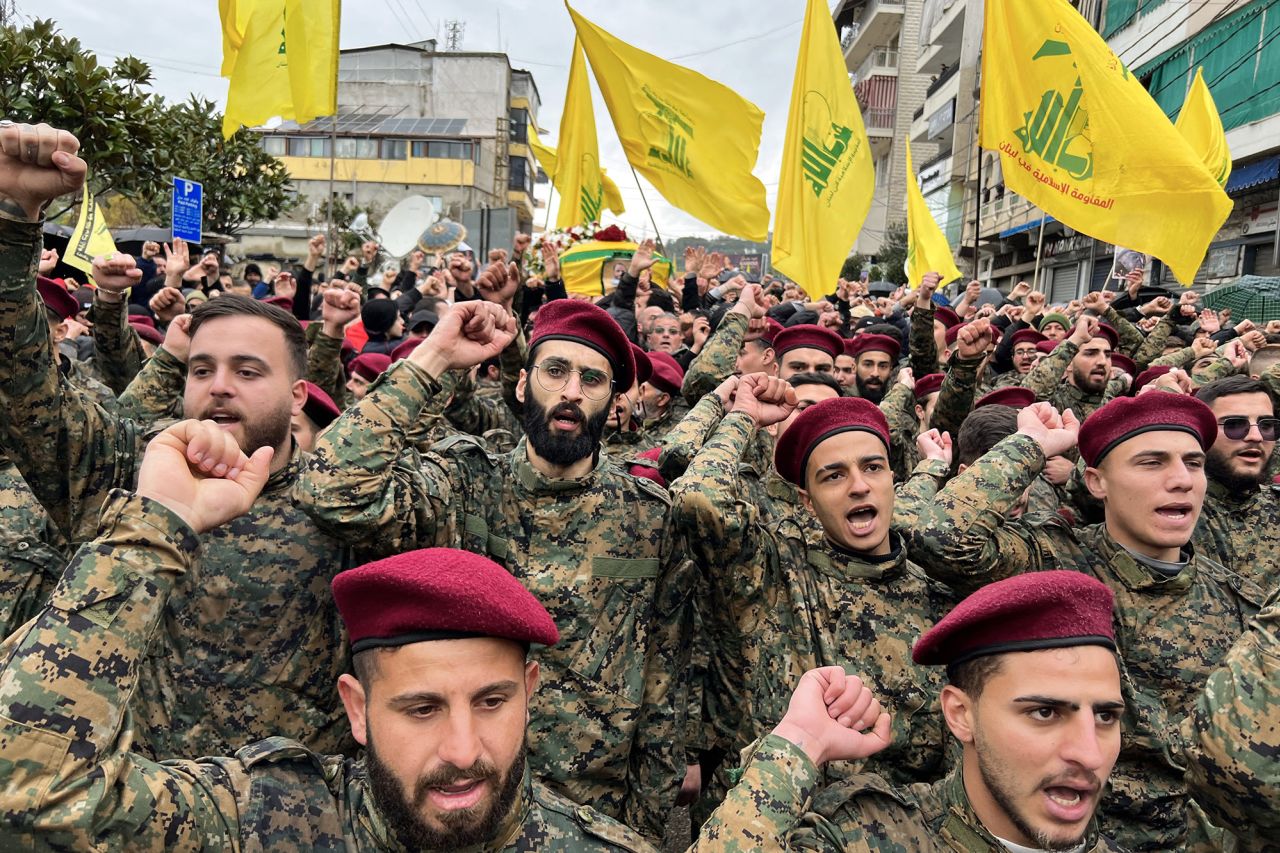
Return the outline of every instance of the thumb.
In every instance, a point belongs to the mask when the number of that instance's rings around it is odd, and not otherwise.
[[[243,470],[239,471],[234,477],[228,477],[242,486],[255,499],[265,485],[270,475],[270,467],[275,451],[271,446],[264,446],[256,450],[248,460]]]
[[[70,187],[78,187],[83,181],[87,172],[87,163],[81,158],[64,151],[56,151],[51,156],[51,161],[60,170],[64,184]]]

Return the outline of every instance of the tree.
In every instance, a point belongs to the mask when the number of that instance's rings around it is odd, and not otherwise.
[[[908,282],[905,267],[907,252],[907,228],[904,222],[890,224],[886,229],[883,245],[876,256],[877,265],[880,269],[884,279],[896,285],[904,285]]]
[[[373,206],[365,207],[347,205],[341,198],[335,198],[332,202],[332,225],[335,247],[330,250],[331,256],[341,259],[348,255],[355,254],[362,244],[376,233],[381,217]],[[323,231],[329,220],[329,201],[321,201],[317,208],[316,216],[309,216],[307,220],[308,226],[318,233]],[[359,231],[353,230],[350,225],[362,212],[367,218],[368,227]]]
[[[844,263],[840,272],[840,278],[854,282],[859,281],[863,270],[866,265],[866,259],[860,253],[854,253],[849,256]]]
[[[232,236],[254,221],[274,219],[294,204],[289,175],[282,163],[264,151],[257,134],[242,128],[225,141],[221,133],[222,116],[213,102],[193,96],[185,102],[166,109],[162,122],[164,126],[164,145],[170,150],[181,153],[169,172],[164,175],[164,191],[149,198],[148,208],[157,222],[167,222],[170,214],[171,194],[169,179],[177,175],[203,184],[204,231]]]
[[[0,27],[0,115],[16,121],[43,122],[74,133],[80,141],[81,153],[89,165],[89,184],[95,195],[113,191],[135,199],[148,199],[163,190],[171,165],[169,148],[163,143],[163,99],[145,90],[151,80],[150,66],[134,57],[120,57],[109,67],[103,65],[76,40],[62,37],[51,20],[37,20],[26,28]]]

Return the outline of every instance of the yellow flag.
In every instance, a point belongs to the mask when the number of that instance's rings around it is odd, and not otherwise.
[[[569,7],[569,11],[629,161],[671,204],[727,234],[761,242],[767,237],[769,217],[763,184],[752,173],[757,158],[764,113],[732,90],[693,71],[641,51],[592,24]]]
[[[601,179],[603,190],[603,204],[604,208],[618,215],[625,213],[625,208],[618,185],[608,176],[606,169],[601,168]]]
[[[598,297],[613,291],[612,279],[614,267],[619,264],[625,268],[639,244],[628,242],[608,242],[590,240],[577,243],[560,256],[561,274],[568,293]],[[667,257],[654,253],[655,264],[651,269],[651,282],[665,288],[673,271],[673,264]]]
[[[557,146],[557,174],[554,182],[561,195],[556,224],[560,230],[600,220],[604,192],[602,182],[595,121],[585,59],[579,42],[575,40]]]
[[[1195,151],[1201,154],[1207,169],[1220,185],[1224,187],[1231,173],[1233,164],[1222,122],[1211,93],[1203,78],[1203,68],[1198,66],[1195,78],[1177,119],[1175,126]]]
[[[558,163],[558,153],[557,149],[547,145],[540,140],[535,132],[530,138],[530,145],[540,166],[554,185],[559,186],[557,175]],[[601,167],[600,178],[603,190],[603,208],[617,214],[625,213],[625,208],[619,188],[607,174],[607,170]]]
[[[255,126],[277,116],[303,123],[319,116],[336,114],[336,106],[340,0],[253,0],[242,41],[232,64],[227,106],[223,126],[224,137],[229,137],[242,125]],[[234,8],[222,7],[221,11],[240,15],[238,4],[246,0],[234,0]],[[224,17],[224,49],[232,40],[225,37],[230,25]]]
[[[941,286],[960,278],[961,274],[955,264],[952,251],[944,235],[931,214],[917,182],[917,177],[914,170],[909,140],[906,144],[908,243],[906,265],[907,278],[912,289],[918,286],[924,275],[929,272],[936,272],[942,275]]]
[[[223,46],[223,62],[220,72],[220,76],[229,77],[233,70],[238,52],[243,42],[249,19],[254,7],[255,0],[219,0],[219,13],[222,24]]]
[[[93,198],[86,185],[77,222],[68,242],[67,255],[63,258],[64,262],[85,272],[92,279],[92,261],[95,256],[109,254],[117,250],[100,207]]]
[[[842,266],[866,218],[874,192],[874,169],[864,123],[849,78],[842,51],[825,2],[809,0],[795,73],[779,185],[772,257],[773,266],[800,285],[811,296],[817,297],[834,289]]]
[[[1232,203],[1205,166],[1200,155],[1183,138],[1139,82],[1067,0],[986,0],[980,113],[981,147],[999,151],[1005,185],[1072,229],[1101,240],[1153,255],[1165,262],[1181,282],[1191,282],[1214,236],[1231,211]]]

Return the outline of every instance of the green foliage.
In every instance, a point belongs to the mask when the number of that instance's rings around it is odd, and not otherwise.
[[[884,241],[880,250],[876,256],[877,266],[881,274],[876,276],[874,268],[871,280],[885,280],[897,285],[907,284],[905,265],[907,254],[907,228],[905,222],[890,224],[886,229]]]
[[[156,222],[167,222],[170,216],[171,194],[169,179],[176,175],[203,184],[204,231],[232,235],[255,221],[274,219],[293,206],[290,178],[283,164],[262,149],[258,135],[242,128],[226,141],[222,136],[222,114],[212,102],[192,96],[188,101],[167,109],[163,120],[166,147],[181,154],[170,172],[166,174],[164,191],[150,199],[150,209]]]
[[[134,198],[147,198],[162,191],[172,166],[171,153],[163,138],[163,100],[146,90],[151,80],[150,66],[134,57],[122,57],[110,66],[103,65],[76,40],[63,37],[56,29],[53,21],[39,20],[23,28],[0,27],[0,115],[16,121],[41,122],[72,132],[80,141],[81,153],[90,166],[90,188],[97,194],[112,190]]]
[[[856,282],[860,279],[861,273],[866,265],[866,261],[865,257],[858,253],[854,253],[847,258],[842,267],[839,277],[847,281]]]
[[[366,207],[347,205],[340,197],[332,200],[333,211],[332,226],[332,238],[336,245],[330,254],[340,259],[353,254],[357,254],[362,244],[370,237],[368,233],[361,233],[351,230],[350,225],[360,213],[364,213],[368,219],[369,227],[375,234],[382,217],[373,206]],[[307,217],[308,226],[316,233],[323,232],[328,221],[330,201],[321,201],[317,208],[317,215]]]

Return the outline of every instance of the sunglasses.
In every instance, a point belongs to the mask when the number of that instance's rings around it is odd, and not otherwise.
[[[1248,435],[1252,426],[1256,425],[1263,441],[1275,441],[1280,430],[1280,418],[1272,417],[1263,417],[1251,422],[1246,416],[1234,416],[1224,418],[1218,422],[1223,434],[1230,440],[1242,440]]]

